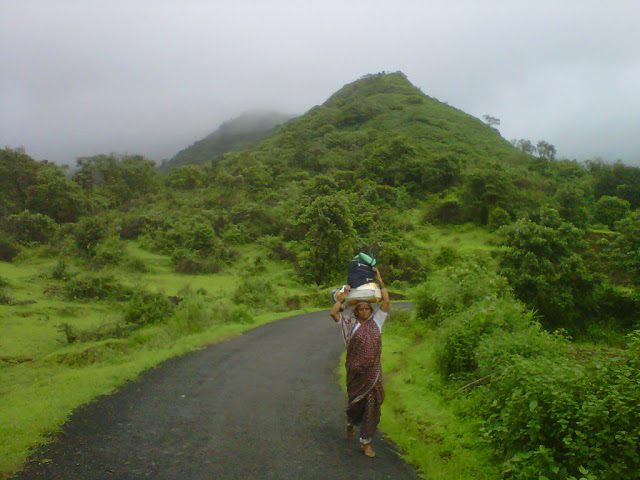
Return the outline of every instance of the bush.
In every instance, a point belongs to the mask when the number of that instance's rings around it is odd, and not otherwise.
[[[111,236],[100,241],[94,248],[94,253],[91,259],[91,264],[96,267],[101,268],[108,265],[117,265],[121,263],[126,256],[125,244],[117,237]]]
[[[155,324],[164,322],[168,320],[174,312],[175,306],[167,296],[161,293],[154,293],[141,291],[134,293],[128,303],[124,318],[125,323],[141,326]]]
[[[491,230],[495,230],[500,227],[511,223],[511,217],[507,211],[500,207],[496,207],[490,210],[488,220],[488,226]]]
[[[189,295],[181,301],[175,309],[169,324],[180,334],[188,334],[200,331],[215,322],[218,315],[213,305],[202,295],[197,293]]]
[[[540,218],[535,221],[523,219],[500,229],[503,236],[499,273],[505,276],[513,287],[516,297],[539,312],[546,326],[579,329],[589,317],[592,317],[596,306],[596,291],[601,278],[589,270],[586,260],[588,247],[583,237],[583,232],[572,225],[560,220],[555,210],[540,211]]]
[[[37,243],[43,243],[48,241],[55,235],[56,229],[56,224],[50,217],[37,213],[32,213],[26,210],[21,213],[8,216],[5,220],[5,229],[17,242],[24,243],[36,242]]]
[[[254,317],[248,312],[246,308],[238,306],[232,306],[224,311],[222,314],[222,318],[225,323],[246,324],[251,324],[255,322]]]
[[[279,302],[279,298],[276,291],[271,283],[266,282],[260,279],[251,277],[246,277],[241,282],[234,293],[232,299],[235,303],[245,305],[253,309],[257,309],[276,306]]]
[[[171,258],[171,262],[176,272],[186,274],[208,274],[217,273],[220,269],[220,260],[214,257],[204,256],[186,248],[176,248],[172,253]]]
[[[510,296],[510,290],[505,279],[491,272],[487,268],[475,263],[468,261],[459,266],[447,267],[434,274],[429,280],[417,288],[415,298],[416,317],[433,326],[439,325],[444,317],[464,309],[487,297],[494,297],[498,298]]]
[[[610,196],[604,196],[599,198],[594,207],[593,217],[595,222],[605,225],[611,228],[619,221],[626,217],[631,211],[629,202],[618,197]]]
[[[15,242],[4,236],[0,234],[0,261],[9,262],[13,261],[20,253],[21,249]]]
[[[527,311],[522,304],[510,298],[501,299],[487,299],[480,302],[447,318],[442,328],[442,343],[436,356],[439,369],[446,376],[470,373],[478,369],[478,359],[476,351],[481,343],[489,338],[494,334],[498,337],[527,331],[526,337],[535,337],[532,312]],[[485,359],[496,355],[494,348],[485,349]],[[496,346],[495,341],[492,347]]]
[[[103,218],[97,217],[84,217],[76,226],[74,236],[75,244],[81,253],[88,256],[93,256],[96,252],[96,248],[100,241],[101,241],[108,236],[108,227],[107,223]]]
[[[104,276],[95,276],[86,275],[72,279],[65,285],[64,290],[67,298],[71,300],[118,300],[120,301],[128,299],[132,293],[130,289],[117,282],[114,277],[110,275]]]
[[[611,357],[592,355],[584,364],[568,358],[564,360],[538,358],[534,360],[520,359],[483,389],[479,401],[480,413],[485,417],[484,432],[487,439],[505,455],[505,478],[523,480],[537,480],[543,476],[550,479],[565,479],[588,471],[600,480],[635,480],[640,469],[640,453],[637,448],[640,437],[640,399],[638,357],[623,355]]]
[[[70,276],[67,265],[64,261],[60,260],[52,270],[51,273],[51,278],[58,280],[69,280]]]

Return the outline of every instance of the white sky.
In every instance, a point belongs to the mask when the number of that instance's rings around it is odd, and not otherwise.
[[[640,0],[440,0],[338,0],[0,0],[0,146],[23,146],[34,158],[74,164],[77,157],[112,152],[141,154],[158,161],[169,157],[215,130],[223,122],[252,109],[271,109],[298,115],[323,102],[334,92],[365,74],[400,70],[423,92],[479,118],[486,114],[502,119],[499,130],[506,139],[546,140],[556,147],[560,157],[583,160],[598,157],[640,166]]]

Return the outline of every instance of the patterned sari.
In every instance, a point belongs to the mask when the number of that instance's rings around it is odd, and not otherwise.
[[[349,423],[360,426],[360,435],[363,440],[370,440],[375,432],[380,419],[380,409],[384,399],[384,390],[382,382],[382,370],[380,361],[382,348],[380,329],[374,320],[370,318],[358,327],[351,337],[347,347],[346,361],[348,402],[347,409],[347,419]]]

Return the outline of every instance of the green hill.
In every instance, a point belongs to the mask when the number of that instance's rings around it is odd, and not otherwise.
[[[542,167],[537,159],[520,151],[500,136],[499,132],[476,118],[426,95],[408,81],[404,74],[398,73],[368,75],[344,87],[333,95],[323,104],[288,122],[250,151],[228,153],[213,168],[218,174],[216,181],[238,184],[235,193],[260,197],[262,189],[289,188],[291,182],[313,177],[320,173],[339,179],[355,182],[360,181],[405,191],[416,199],[424,200],[436,195],[431,220],[455,223],[470,221],[486,224],[493,209],[500,208],[513,218],[521,210],[540,203],[540,197],[546,197],[555,189],[549,186],[549,178],[540,172]]]
[[[255,145],[279,125],[290,119],[291,115],[270,111],[250,111],[222,124],[218,129],[203,139],[182,150],[161,166],[161,170],[167,170],[173,167],[191,164],[199,165],[217,158],[227,152],[249,148]]]

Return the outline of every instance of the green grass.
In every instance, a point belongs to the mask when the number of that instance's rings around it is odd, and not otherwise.
[[[421,477],[427,480],[487,480],[499,478],[499,473],[491,463],[489,449],[480,442],[476,423],[473,419],[458,417],[451,403],[443,397],[440,380],[433,362],[433,347],[428,339],[411,341],[409,337],[398,333],[391,324],[383,336],[383,365],[386,383],[386,395],[380,427],[402,450],[405,459],[419,469]]]
[[[301,312],[293,311],[255,315],[253,323],[243,324],[216,323],[194,333],[174,322],[142,328],[129,337],[120,339],[112,338],[68,344],[60,325],[66,323],[80,330],[91,331],[122,320],[123,302],[93,301],[71,301],[62,296],[60,288],[63,282],[51,279],[51,273],[58,262],[57,258],[28,256],[12,264],[0,262],[0,276],[10,283],[1,289],[14,303],[0,306],[0,478],[6,478],[18,469],[36,446],[46,443],[67,419],[74,409],[98,396],[112,392],[144,371],[167,359],[228,339],[258,325]],[[148,273],[129,272],[112,266],[94,274],[113,275],[119,283],[171,295],[185,295],[202,288],[218,303],[230,304],[230,297],[241,279],[240,273],[247,268],[236,268],[213,275],[182,275],[173,273],[168,256],[152,254],[131,243],[127,248],[129,256],[143,260],[149,269]],[[286,272],[273,263],[265,262],[264,275],[284,292],[287,286]],[[238,264],[253,264],[256,254],[254,247],[241,254]],[[70,258],[67,262],[70,273],[86,273],[83,264]],[[295,291],[304,292],[298,285],[292,285]]]

